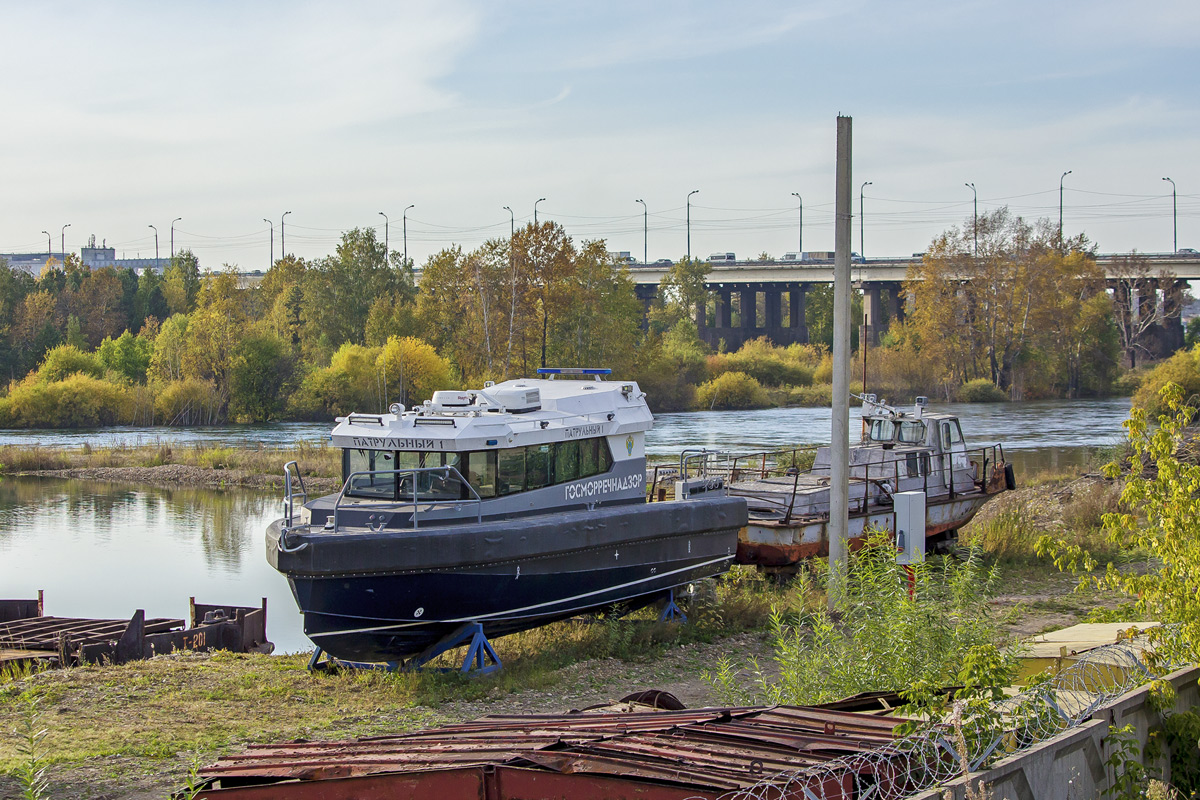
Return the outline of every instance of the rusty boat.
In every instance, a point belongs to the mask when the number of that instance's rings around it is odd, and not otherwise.
[[[899,410],[869,394],[862,396],[862,438],[850,447],[849,527],[847,534],[853,547],[868,529],[894,530],[893,496],[898,492],[921,491],[926,495],[926,548],[947,551],[956,541],[958,529],[969,521],[989,499],[1016,486],[1012,465],[1005,462],[1001,443],[968,449],[957,415],[927,411],[928,399],[919,396],[911,410]],[[829,446],[740,454],[699,449],[682,452],[679,464],[652,477],[652,489],[673,477],[676,497],[691,497],[713,492],[746,498],[749,520],[739,535],[736,563],[753,564],[767,571],[790,572],[804,559],[828,555],[831,471]]]

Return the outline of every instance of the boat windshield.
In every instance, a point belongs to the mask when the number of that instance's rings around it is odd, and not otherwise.
[[[413,500],[414,487],[419,501],[470,500],[475,494],[484,499],[553,486],[609,472],[614,462],[606,439],[595,438],[484,451],[441,452],[391,451],[347,448],[343,450],[343,474],[349,481],[346,496],[379,499]],[[438,473],[437,467],[453,467],[470,485],[470,489],[454,472]],[[431,471],[404,474],[403,470],[416,470],[423,468]]]
[[[897,441],[904,443],[920,444],[924,444],[926,440],[926,425],[924,422],[908,421],[901,421],[897,427]]]
[[[895,442],[915,444],[924,444],[926,436],[926,426],[924,422],[904,420],[897,422],[889,418],[876,418],[871,420],[868,437],[871,441],[886,442]]]
[[[873,441],[889,442],[894,440],[895,432],[895,426],[892,420],[884,418],[885,419],[872,419],[868,437]]]

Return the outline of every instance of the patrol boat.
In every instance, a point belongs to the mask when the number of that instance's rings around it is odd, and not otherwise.
[[[927,399],[919,396],[911,410],[897,409],[869,394],[857,397],[862,401],[862,432],[860,441],[849,448],[849,515],[847,535],[853,547],[867,529],[894,530],[893,495],[897,492],[922,491],[926,498],[926,548],[946,550],[955,541],[958,528],[966,524],[989,499],[1016,486],[1012,465],[1006,463],[1000,443],[968,450],[957,416],[927,411]],[[702,497],[709,486],[747,499],[749,520],[739,539],[737,563],[753,564],[768,571],[790,573],[803,559],[828,555],[831,466],[829,446],[750,454],[732,454],[701,450],[685,451],[681,459],[675,495]]]
[[[267,558],[287,578],[302,615],[306,634],[324,653],[348,661],[390,662],[427,656],[458,638],[465,625],[488,637],[501,636],[606,607],[636,608],[669,596],[674,588],[726,571],[735,557],[739,530],[747,521],[746,499],[712,494],[679,502],[646,503],[644,438],[654,419],[637,383],[604,381],[609,369],[541,369],[537,379],[511,380],[470,391],[438,391],[431,400],[410,409],[394,404],[388,414],[354,414],[338,419],[331,441],[342,450],[343,488],[336,494],[309,500],[294,461],[285,467],[285,516],[267,529]]]

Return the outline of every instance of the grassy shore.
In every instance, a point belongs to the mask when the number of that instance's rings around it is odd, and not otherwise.
[[[690,707],[719,702],[717,691],[704,676],[724,657],[744,666],[752,657],[769,664],[768,615],[772,606],[797,616],[825,602],[816,581],[798,581],[782,586],[747,568],[736,568],[691,600],[688,625],[660,623],[651,608],[621,619],[573,620],[497,640],[496,646],[505,668],[493,676],[467,680],[456,674],[353,672],[309,675],[305,655],[176,654],[124,665],[41,672],[0,674],[0,797],[18,794],[14,778],[2,776],[28,761],[18,750],[20,730],[47,729],[41,751],[49,761],[51,796],[136,799],[162,797],[184,785],[191,763],[241,749],[248,743],[303,738],[334,739],[403,731],[500,712],[558,712],[613,700],[639,689],[659,688],[674,692]],[[962,541],[981,546],[1002,571],[1004,594],[992,600],[992,610],[1010,639],[1071,624],[1093,613],[1112,614],[1123,598],[1096,592],[1074,593],[1075,581],[1034,556],[1033,543],[1042,531],[1066,535],[1103,550],[1098,516],[1115,504],[1116,485],[1096,477],[1052,476],[990,502],[978,519],[963,530]],[[3,448],[4,470],[97,469],[116,464],[141,469],[152,448],[115,448],[93,452],[44,451],[11,464]],[[337,474],[336,451],[316,446],[290,452],[234,449],[223,469],[263,475],[299,455]],[[162,454],[160,460],[219,472],[212,453],[228,449],[187,447]],[[35,711],[27,702],[40,697]]]

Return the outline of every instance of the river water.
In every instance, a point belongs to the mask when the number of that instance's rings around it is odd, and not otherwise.
[[[310,649],[285,580],[265,563],[263,531],[280,513],[280,496],[247,490],[162,489],[60,479],[8,478],[0,481],[0,598],[34,597],[39,589],[46,590],[46,613],[58,616],[128,618],[140,607],[150,616],[186,618],[189,595],[202,602],[257,606],[264,596],[268,601],[268,634],[281,653]],[[1096,454],[1120,442],[1128,399],[1101,400],[936,406],[959,415],[969,448],[1001,442],[1019,474],[1035,469],[1076,467],[1094,461]],[[660,414],[646,444],[651,458],[668,459],[687,446],[747,451],[828,442],[830,412],[829,408]],[[328,424],[288,423],[276,425],[173,430],[121,428],[92,431],[0,431],[0,444],[58,446],[201,443],[277,447],[328,439]]]

